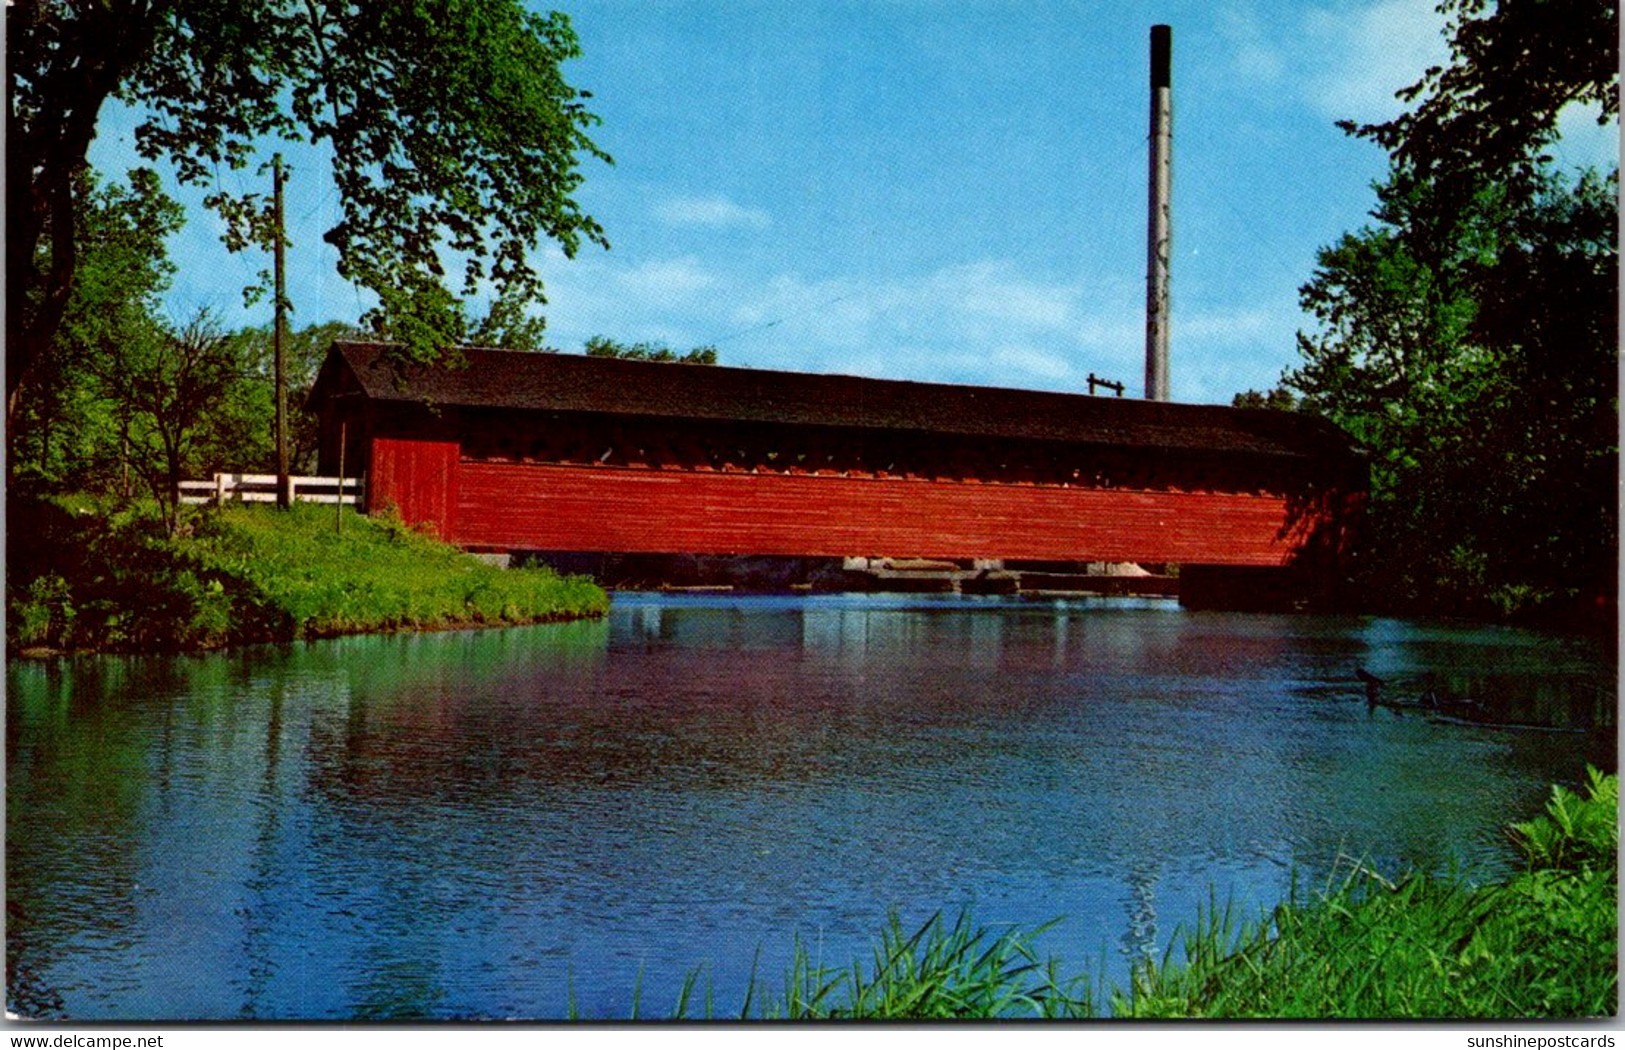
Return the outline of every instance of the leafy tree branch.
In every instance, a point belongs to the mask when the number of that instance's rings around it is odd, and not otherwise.
[[[375,293],[380,304],[365,319],[419,359],[430,360],[467,333],[461,298],[488,288],[504,303],[544,303],[542,277],[529,260],[530,251],[545,238],[573,257],[584,244],[609,245],[602,227],[575,202],[584,157],[611,161],[588,135],[598,121],[560,69],[580,48],[566,15],[530,13],[515,0],[465,0],[429,5],[402,0],[254,0],[226,5],[210,0],[25,0],[8,6],[7,351],[8,420],[50,353],[79,269],[73,226],[75,184],[102,109],[112,97],[134,104],[146,115],[134,134],[141,155],[170,164],[182,183],[212,185],[220,170],[241,170],[255,161],[268,141],[331,143],[342,218],[324,237],[338,250],[340,274]],[[263,195],[217,192],[208,198],[229,222],[228,248],[270,243]],[[458,258],[461,278],[448,288],[448,258]]]

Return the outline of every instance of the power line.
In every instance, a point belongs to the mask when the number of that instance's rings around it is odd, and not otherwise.
[[[701,345],[716,345],[746,335],[769,329],[790,320],[801,317],[835,304],[856,297],[860,292],[853,291],[797,312],[788,314],[771,321],[715,338],[703,340]]]

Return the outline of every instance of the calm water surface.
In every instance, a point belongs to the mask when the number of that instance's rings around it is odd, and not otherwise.
[[[831,965],[866,955],[891,912],[908,924],[968,906],[982,925],[1059,923],[1040,944],[1076,971],[1119,978],[1136,952],[1160,951],[1212,896],[1253,912],[1287,893],[1294,869],[1310,882],[1346,853],[1392,871],[1408,864],[1492,876],[1511,863],[1498,828],[1539,808],[1549,782],[1579,778],[1584,737],[1442,724],[1367,707],[1351,672],[1361,665],[1404,688],[1424,672],[1579,684],[1589,703],[1612,704],[1611,673],[1565,642],[1513,630],[1419,625],[1391,620],[1191,613],[1174,606],[875,598],[620,597],[607,621],[482,632],[350,639],[187,658],[89,658],[8,665],[7,941],[12,1009],[90,1019],[478,1017],[561,1018],[573,1000],[583,1016],[626,1017],[640,979],[644,1014],[669,1012],[685,975],[702,965],[719,1013],[737,1011],[751,972],[776,989],[796,939]]]

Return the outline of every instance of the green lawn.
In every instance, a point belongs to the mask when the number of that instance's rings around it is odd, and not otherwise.
[[[609,603],[604,591],[585,579],[561,577],[545,569],[500,570],[398,524],[345,511],[341,533],[332,507],[302,504],[283,512],[268,506],[203,507],[174,538],[165,534],[150,507],[116,508],[88,498],[70,497],[28,502],[10,509],[7,631],[12,651],[40,648],[57,650],[174,651],[365,632],[525,623],[604,614]]]

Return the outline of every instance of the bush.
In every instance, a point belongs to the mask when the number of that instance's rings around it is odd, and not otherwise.
[[[1546,869],[1575,872],[1611,869],[1617,865],[1618,837],[1617,802],[1617,775],[1605,775],[1593,768],[1588,770],[1587,798],[1558,785],[1554,786],[1544,816],[1511,826],[1510,832],[1527,859],[1532,872]]]
[[[57,573],[48,573],[36,578],[28,584],[22,597],[13,600],[8,620],[14,644],[27,648],[38,647],[60,648],[71,635],[75,613],[68,582]]]

